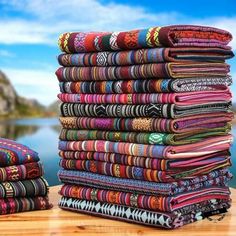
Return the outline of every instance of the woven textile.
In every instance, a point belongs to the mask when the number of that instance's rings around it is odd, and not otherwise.
[[[172,159],[151,158],[135,156],[125,155],[114,153],[92,152],[64,151],[60,151],[59,156],[65,160],[90,160],[103,162],[110,163],[141,167],[149,169],[158,170],[172,170],[185,171],[190,170],[196,168],[205,167],[209,168],[213,166],[220,166],[226,162],[230,163],[230,153],[227,151],[219,152],[198,157],[192,158],[178,159],[170,160]],[[87,164],[82,162],[77,164],[82,167],[89,168],[89,164],[83,166],[82,164]],[[68,166],[73,166],[71,167],[76,168],[76,162],[69,163],[68,162]]]
[[[121,205],[112,204],[104,203],[93,201],[81,200],[73,198],[62,197],[58,205],[63,209],[69,210],[77,212],[90,214],[98,216],[106,217],[118,220],[121,220],[135,223],[148,225],[157,227],[168,228],[176,228],[195,221],[204,219],[206,213],[212,215],[221,213],[225,213],[230,206],[230,201],[220,204],[214,199],[201,207],[201,204],[194,208],[190,208],[189,212],[185,214],[183,213],[178,215],[171,213],[166,213],[150,211],[138,208],[129,207]]]
[[[210,171],[219,169],[223,167],[228,167],[232,164],[229,159],[225,158],[219,162],[189,169],[173,170],[169,170],[165,171],[153,169],[149,169],[127,165],[115,164],[100,161],[84,160],[68,160],[62,159],[59,165],[65,169],[74,170],[79,170],[91,172],[121,178],[125,178],[143,180],[147,181],[160,182],[170,182],[182,179],[193,178],[201,174],[205,174],[210,172]]]
[[[114,93],[119,94],[128,93],[126,94],[135,93],[159,93],[182,92],[218,90],[224,90],[232,84],[232,77],[221,77],[219,78],[205,78],[183,79],[160,79],[156,80],[152,79],[145,80],[141,80],[103,81],[94,81],[90,82],[86,81],[82,82],[62,82],[59,84],[61,93],[78,93],[93,94],[97,93],[104,94],[112,94]]]
[[[34,151],[30,149],[26,146],[15,142],[11,140],[0,138],[0,167],[3,167],[12,165],[16,165],[39,161],[39,159],[38,154]]]
[[[96,188],[100,188],[117,191],[127,191],[127,189],[132,192],[143,194],[167,195],[171,195],[199,189],[212,186],[225,186],[232,177],[232,174],[226,169],[219,169],[204,175],[198,175],[196,178],[175,181],[168,183],[163,183],[153,182],[138,180],[123,178],[119,178],[110,176],[102,175],[89,172],[73,170],[59,170],[58,175],[59,179],[64,183],[73,184]]]
[[[61,114],[62,116],[91,117],[118,117],[151,117],[174,118],[179,118],[199,114],[203,114],[223,112],[231,112],[231,104],[227,102],[219,102],[217,103],[195,105],[181,106],[173,104],[153,104],[131,105],[109,104],[84,104],[66,103],[62,103],[60,107]]]
[[[72,151],[89,151],[106,152],[124,154],[128,155],[148,157],[157,158],[188,158],[195,157],[229,149],[232,141],[232,136],[230,135],[208,138],[202,141],[196,143],[177,146],[151,145],[121,142],[115,142],[100,140],[73,141],[59,141],[59,149],[63,151],[71,150]]]
[[[67,129],[88,129],[122,131],[130,131],[153,132],[178,133],[192,132],[193,130],[196,134],[198,131],[202,133],[202,130],[209,131],[213,128],[217,128],[226,126],[233,118],[233,113],[219,113],[213,114],[200,115],[176,119],[152,118],[100,118],[78,117],[60,117],[60,121],[63,127]]]
[[[226,76],[229,71],[229,66],[224,63],[157,63],[155,64],[145,64],[128,66],[94,67],[60,67],[56,72],[57,77],[60,82],[65,82],[70,81],[77,82],[75,81],[112,80],[129,79],[133,79],[166,78],[184,78],[207,77],[222,77]]]
[[[11,181],[16,181],[20,180],[36,178],[42,176],[43,174],[43,168],[41,163],[39,162],[33,162],[31,163],[27,163],[23,165],[19,165],[9,166],[2,168],[0,168],[0,182]]]
[[[46,196],[48,192],[48,184],[46,180],[44,178],[40,177],[35,179],[26,180],[11,182],[6,182],[0,183],[0,198],[4,198],[23,197],[27,197],[42,196]]]
[[[217,62],[232,58],[234,53],[230,50],[215,48],[152,48],[150,49],[145,49],[131,50],[115,52],[111,52],[107,51],[95,53],[89,53],[67,54],[62,54],[58,56],[58,60],[59,64],[66,67],[71,66],[114,66],[125,65],[144,64],[151,63],[176,62],[201,61],[208,62]]]
[[[95,188],[85,187],[77,185],[70,185],[66,184],[61,187],[60,193],[62,196],[85,200],[102,202],[103,203],[110,203],[127,206],[136,207],[149,210],[167,212],[171,212],[183,207],[209,200],[214,199],[220,199],[229,200],[229,196],[230,192],[228,187],[211,187],[196,191],[183,193],[173,196],[163,196],[147,195],[139,194],[128,192],[123,192],[107,190]]]
[[[61,50],[68,53],[81,52],[102,51],[106,51],[126,49],[150,48],[163,46],[172,47],[206,47],[229,48],[231,47],[225,46],[232,40],[232,36],[229,32],[222,30],[210,27],[187,25],[172,25],[174,26],[146,28],[148,29],[133,30],[124,32],[95,32],[85,33],[81,32],[65,33],[60,36],[58,43]]]
[[[173,145],[178,145],[192,143],[196,142],[208,137],[218,136],[225,135],[230,132],[230,125],[226,125],[225,127],[218,128],[214,128],[206,132],[202,131],[202,133],[196,132],[198,133],[191,132],[180,134],[157,133],[148,132],[150,133],[144,132],[126,132],[110,131],[94,130],[90,130],[82,129],[84,130],[68,129],[62,129],[59,137],[61,140],[68,141],[72,141],[95,140],[104,140],[118,142],[118,141],[125,142],[137,143],[146,144],[159,144],[164,145],[168,144]]]
[[[53,206],[49,203],[49,201],[48,197],[37,197],[29,198],[31,197],[27,197],[25,198],[14,198],[0,199],[0,214],[2,215],[7,214],[11,214],[19,212],[31,211],[36,210],[44,210],[49,209]]]
[[[202,92],[202,91],[195,92],[181,93],[139,93],[141,94],[136,93],[130,94],[72,94],[64,93],[58,94],[58,98],[63,102],[73,103],[100,104],[144,104],[155,103],[160,104],[164,103],[180,105],[184,105],[207,104],[215,102],[229,102],[232,96],[228,88],[227,90],[206,91]]]
[[[229,168],[231,164],[231,155],[229,150],[232,143],[231,122],[234,116],[232,109],[232,95],[229,87],[232,83],[230,67],[225,61],[235,55],[228,44],[232,39],[232,35],[226,31],[210,27],[186,25],[176,25],[165,27],[156,27],[140,30],[133,30],[125,32],[74,32],[61,34],[58,43],[62,53],[58,57],[59,67],[55,73],[59,82],[60,118],[62,129],[60,133],[58,146],[60,159],[58,177],[63,184],[60,191],[61,197],[59,205],[62,209],[147,225],[171,229],[220,213],[226,213],[231,204],[229,182],[232,178]]]

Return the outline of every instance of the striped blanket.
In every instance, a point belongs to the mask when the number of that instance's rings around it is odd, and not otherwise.
[[[165,103],[172,104],[181,105],[185,106],[190,105],[215,103],[225,101],[223,102],[228,102],[232,99],[232,95],[228,88],[224,90],[220,90],[202,91],[182,93],[148,93],[116,94],[74,94],[64,93],[58,94],[58,98],[63,102],[69,103],[104,104],[147,104],[152,103],[161,104]]]
[[[4,182],[0,183],[0,198],[8,198],[29,197],[42,196],[46,196],[48,192],[48,184],[46,180],[42,177],[38,178],[19,181],[11,182]]]
[[[27,146],[23,145],[11,140],[0,138],[0,167],[10,166],[13,165],[18,165],[33,162],[38,162],[39,160],[38,153],[28,148]]]
[[[198,62],[202,61],[207,62],[222,62],[233,57],[233,53],[231,50],[216,48],[152,48],[150,49],[144,49],[121,51],[115,52],[107,51],[91,53],[62,54],[58,55],[58,60],[59,64],[65,67],[74,66],[79,66],[77,67],[86,66],[119,66],[141,64],[155,63],[172,62]]]
[[[20,165],[18,165],[3,167],[0,168],[0,182],[11,181],[16,181],[20,180],[37,178],[43,175],[43,167],[41,163],[39,162],[31,162],[33,163],[28,163]]]
[[[82,200],[95,201],[103,203],[108,203],[115,204],[132,207],[137,207],[143,209],[155,211],[168,212],[172,212],[184,207],[213,199],[224,200],[228,200],[230,192],[228,187],[210,187],[202,189],[197,191],[187,192],[179,194],[172,196],[160,196],[139,194],[133,193],[128,190],[125,192],[107,190],[100,188],[94,188],[77,185],[64,184],[60,190],[60,194],[65,197],[74,198]]]
[[[56,72],[56,76],[60,82],[74,81],[72,82],[81,81],[92,81],[115,80],[124,80],[158,78],[171,78],[175,79],[180,78],[218,77],[224,77],[228,75],[229,69],[229,65],[225,63],[192,63],[157,63],[136,65],[124,66],[93,67],[60,67]]]
[[[130,49],[147,48],[159,47],[163,46],[168,47],[213,47],[230,49],[230,47],[226,45],[232,40],[232,35],[228,32],[217,28],[200,26],[186,25],[171,25],[173,26],[146,28],[148,29],[133,30],[124,32],[95,32],[85,33],[81,32],[63,33],[59,38],[58,44],[61,50],[68,53],[83,52],[122,50]]]
[[[208,173],[212,171],[231,166],[230,156],[227,158],[218,158],[221,160],[214,159],[217,161],[214,163],[208,163],[204,165],[199,167],[200,166],[189,168],[176,169],[168,170],[164,170],[150,169],[128,165],[116,164],[106,162],[89,160],[71,160],[61,159],[60,166],[68,170],[75,170],[86,171],[94,173],[122,178],[150,181],[151,182],[171,182],[184,179],[189,179],[194,178],[200,175]]]
[[[20,212],[30,211],[37,210],[46,210],[52,208],[52,204],[49,203],[49,201],[48,197],[37,196],[37,197],[14,198],[0,199],[0,215],[17,213]]]
[[[58,175],[59,179],[64,183],[77,185],[88,186],[95,188],[101,188],[109,190],[118,191],[127,191],[127,189],[132,192],[143,194],[151,195],[153,194],[158,196],[161,195],[172,195],[185,192],[189,192],[208,187],[213,186],[225,186],[232,177],[232,175],[228,169],[222,169],[216,170],[204,175],[199,175],[196,177],[191,179],[177,180],[168,183],[154,182],[115,177],[88,172],[75,170],[59,170]]]
[[[209,114],[198,115],[182,118],[176,119],[154,118],[102,118],[80,117],[60,117],[60,121],[63,128],[70,129],[92,129],[96,130],[119,131],[125,131],[132,132],[130,131],[141,132],[155,132],[176,133],[180,133],[193,132],[193,130],[195,134],[204,130],[206,133],[212,129],[226,126],[228,122],[232,121],[233,117],[233,113],[215,113]]]
[[[139,156],[154,158],[191,158],[209,154],[229,149],[232,142],[232,135],[228,134],[223,136],[213,137],[205,139],[196,143],[189,144],[177,146],[151,145],[133,143],[121,142],[114,142],[102,140],[95,140],[73,141],[59,141],[59,149],[63,151],[94,151],[101,152],[116,153],[128,155]]]
[[[132,118],[145,117],[172,118],[178,118],[200,114],[206,114],[213,113],[232,112],[230,102],[220,102],[216,103],[208,103],[204,104],[188,105],[162,104],[143,104],[139,105],[109,104],[84,104],[66,103],[62,103],[60,107],[61,115],[67,117],[110,117],[123,118],[128,117],[126,118],[134,117]]]
[[[114,93],[119,94],[146,93],[167,93],[174,92],[178,93],[181,92],[204,91],[215,91],[221,90],[225,91],[232,83],[232,78],[228,76],[228,77],[211,78],[207,78],[169,79],[162,79],[154,80],[156,79],[138,80],[129,80],[107,81],[94,81],[72,82],[63,82],[59,83],[61,93],[67,93],[71,94],[75,93],[90,94],[112,94]]]
[[[230,164],[230,153],[227,151],[222,151],[215,153],[213,153],[199,157],[192,158],[178,159],[152,158],[143,157],[120,154],[114,153],[94,152],[80,151],[59,151],[59,155],[64,162],[65,168],[80,169],[88,170],[91,166],[96,167],[97,162],[98,160],[98,166],[100,162],[103,162],[117,164],[128,166],[140,167],[148,169],[167,171],[186,171],[191,170],[195,168],[199,168],[206,167],[207,169],[213,167],[220,166],[225,163]],[[70,160],[73,162],[67,162],[64,160]],[[87,160],[96,162],[86,162]],[[96,170],[94,167],[93,172]],[[80,162],[76,162],[78,159]]]
[[[180,134],[173,134],[153,132],[128,132],[112,131],[94,130],[78,129],[80,130],[74,129],[62,129],[59,137],[61,140],[68,141],[72,141],[95,140],[104,140],[117,142],[122,141],[120,142],[125,142],[145,144],[150,144],[173,145],[179,145],[197,142],[205,138],[209,137],[225,135],[230,132],[231,127],[228,123],[225,127],[213,128],[207,132],[203,130],[198,132],[194,131]]]

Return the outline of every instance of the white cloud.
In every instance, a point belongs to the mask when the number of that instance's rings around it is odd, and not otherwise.
[[[72,0],[68,1],[46,0],[20,0],[3,0],[2,4],[5,10],[13,9],[25,14],[24,18],[2,18],[0,21],[1,34],[0,35],[0,43],[9,44],[21,43],[38,44],[47,44],[56,45],[57,40],[60,33],[68,31],[91,31],[122,30],[160,25],[179,24],[198,24],[209,25],[228,30],[236,37],[236,17],[224,17],[200,19],[190,18],[175,12],[167,12],[151,13],[141,7],[136,7],[123,4],[111,3],[107,4],[103,4],[96,0]],[[234,40],[231,45],[236,49],[236,40]],[[29,20],[26,16],[30,18]]]
[[[141,7],[136,7],[123,4],[111,3],[107,4],[103,4],[96,0],[72,0],[68,1],[46,0],[20,0],[1,0],[5,10],[13,9],[22,13],[31,18],[29,19],[23,18],[2,18],[0,21],[1,34],[0,35],[0,43],[9,44],[21,43],[42,44],[49,44],[56,45],[57,39],[60,33],[67,31],[94,31],[99,30],[103,31],[110,30],[123,30],[137,28],[148,27],[158,25],[181,24],[198,24],[209,25],[228,30],[236,37],[236,17],[224,17],[200,19],[190,18],[175,12],[167,12],[151,13]],[[236,49],[236,40],[233,40],[231,45]]]
[[[47,105],[51,103],[55,100],[56,100],[57,93],[59,92],[58,82],[56,77],[54,73],[54,71],[30,70],[22,69],[2,68],[2,70],[8,77],[10,79],[18,94],[27,98],[32,98],[36,99],[45,105]]]
[[[15,54],[7,50],[0,50],[0,57],[6,57],[10,58],[15,57]]]
[[[162,13],[153,14],[140,7],[135,7],[122,4],[116,4],[112,3],[108,4],[102,4],[96,0],[77,0],[65,1],[47,0],[49,1],[37,0],[32,1],[30,0],[20,1],[4,1],[5,5],[5,9],[12,8],[30,17],[30,20],[23,18],[2,18],[0,21],[1,34],[0,35],[0,43],[10,44],[19,43],[40,43],[57,45],[55,44],[60,33],[67,31],[72,31],[79,30],[83,31],[112,30],[121,30],[159,25],[168,24],[175,22],[183,16],[174,12]]]

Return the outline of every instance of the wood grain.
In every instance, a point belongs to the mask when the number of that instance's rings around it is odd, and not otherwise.
[[[228,236],[226,235],[235,236],[236,234],[236,200],[235,202],[236,193],[236,189],[231,189],[232,193],[233,205],[232,207],[223,220],[214,222],[207,219],[190,224],[175,230],[162,230],[155,228],[143,226],[135,224],[126,223],[119,221],[110,220],[92,216],[65,211],[58,208],[57,205],[60,196],[57,194],[60,186],[50,187],[50,200],[54,205],[53,209],[44,211],[37,211],[13,214],[0,216],[0,235],[44,235],[67,235],[65,236],[74,235],[118,235],[163,235],[182,236],[186,233],[192,236]]]

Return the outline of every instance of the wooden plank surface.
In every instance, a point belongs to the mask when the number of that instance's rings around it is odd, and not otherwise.
[[[83,214],[75,213],[59,209],[57,205],[60,196],[57,194],[60,186],[50,187],[50,200],[54,205],[53,209],[44,211],[37,211],[13,214],[0,216],[0,235],[23,235],[67,235],[65,236],[74,235],[112,235],[166,235],[183,236],[184,234],[192,236],[228,236],[226,235],[235,236],[236,234],[236,189],[231,189],[232,193],[233,205],[229,213],[228,212],[222,221],[211,221],[207,219],[190,224],[174,230],[162,230],[155,228],[117,221],[100,218]],[[217,217],[213,217],[212,218],[217,219]]]

